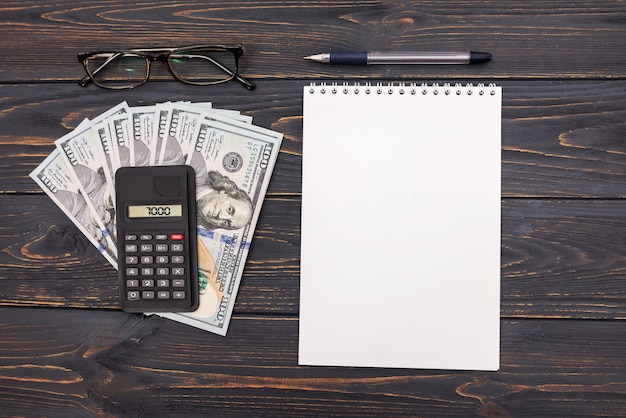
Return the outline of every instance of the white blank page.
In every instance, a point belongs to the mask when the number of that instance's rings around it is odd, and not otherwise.
[[[299,351],[299,365],[312,365],[494,370],[499,368],[500,235],[501,87],[370,86],[351,85],[304,87],[303,130],[303,184]]]

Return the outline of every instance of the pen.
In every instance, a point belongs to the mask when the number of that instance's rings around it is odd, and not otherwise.
[[[391,51],[387,52],[379,51],[372,51],[370,52],[335,52],[312,55],[303,58],[306,60],[331,64],[365,65],[376,64],[469,64],[484,63],[492,60],[492,55],[484,52],[425,52]]]

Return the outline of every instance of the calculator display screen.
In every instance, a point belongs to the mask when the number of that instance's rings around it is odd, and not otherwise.
[[[172,217],[181,217],[183,214],[182,205],[178,204],[172,205],[153,205],[148,204],[144,205],[134,205],[128,206],[128,218],[149,218]]]

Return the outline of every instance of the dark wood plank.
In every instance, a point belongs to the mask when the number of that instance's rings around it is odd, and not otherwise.
[[[598,319],[626,317],[626,296],[624,292],[624,273],[626,269],[624,250],[626,243],[626,200],[599,201],[591,200],[568,200],[558,201],[509,199],[503,202],[502,215],[502,287],[501,312],[504,317],[528,317],[591,318]]]
[[[605,319],[626,317],[626,298],[623,293],[623,274],[626,264],[623,254],[626,234],[626,203],[622,200],[578,200],[504,199],[502,213],[502,291],[501,314],[505,317],[521,318],[528,317],[588,318]],[[116,273],[54,204],[45,196],[0,195],[0,224],[4,225],[4,232],[0,237],[0,273],[0,304],[22,306],[62,306],[118,309]],[[239,314],[264,314],[297,315],[299,302],[300,199],[270,197],[265,202],[246,266],[235,309]]]
[[[499,373],[401,369],[297,367],[297,320],[273,317],[236,317],[227,338],[220,337],[160,318],[101,311],[14,308],[0,310],[0,403],[8,416],[214,416],[353,416],[358,415],[393,417],[420,416],[622,416],[626,410],[626,352],[623,348],[623,323],[619,321],[585,321],[531,320],[502,322],[502,365]]]
[[[626,197],[626,144],[623,139],[626,132],[626,84],[618,82],[580,83],[505,83],[503,89],[502,156],[502,184],[504,196],[526,197],[530,196],[591,197]]]
[[[540,0],[503,2],[492,0],[474,4],[462,1],[434,2],[363,1],[359,2],[329,1],[253,2],[242,0],[227,1],[162,3],[134,3],[121,0],[103,2],[71,0],[44,3],[31,0],[0,6],[3,23],[0,29],[1,46],[0,81],[73,80],[82,77],[82,69],[76,59],[76,53],[88,50],[154,46],[175,46],[202,43],[243,43],[246,48],[242,71],[253,78],[382,77],[439,78],[443,77],[538,78],[625,77],[626,68],[613,52],[623,50],[626,28],[623,23],[626,10],[623,3],[607,0],[579,4],[566,1],[551,2],[549,8]],[[494,62],[481,66],[410,67],[402,66],[389,67],[375,66],[364,68],[323,66],[302,61],[303,56],[330,50],[416,49],[428,50],[487,50],[495,55]]]
[[[606,81],[530,82],[504,81],[503,86],[502,153],[502,190],[504,196],[523,197],[560,197],[611,198],[626,197],[626,143],[623,139],[626,131],[626,81]],[[299,195],[301,190],[302,118],[302,87],[308,83],[296,80],[261,82],[257,91],[249,92],[236,86],[215,86],[210,89],[196,88],[178,83],[160,83],[123,93],[94,89],[87,92],[74,85],[52,84],[43,90],[40,85],[1,86],[5,109],[0,115],[0,167],[3,173],[0,183],[0,193],[39,192],[37,185],[28,178],[28,173],[38,165],[53,148],[54,140],[68,132],[84,118],[92,118],[125,99],[132,105],[149,104],[171,100],[213,101],[215,107],[234,109],[254,117],[255,124],[283,132],[285,136],[269,191],[270,195]]]

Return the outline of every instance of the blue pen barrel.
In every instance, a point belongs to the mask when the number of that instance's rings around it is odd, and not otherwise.
[[[345,52],[347,53],[339,52],[330,52],[330,58],[329,63],[334,64],[360,65],[364,65],[368,64],[368,52]]]

